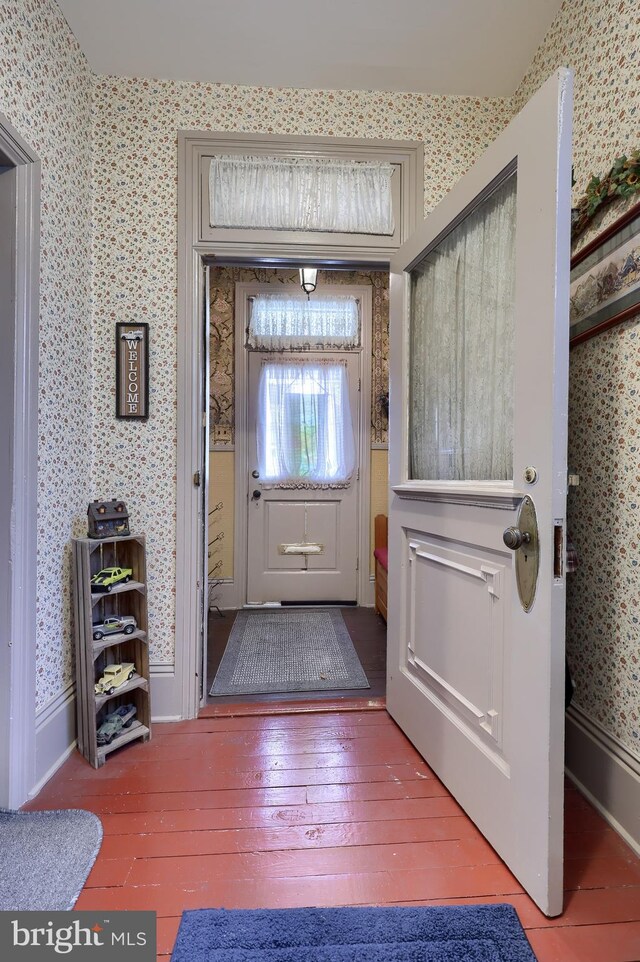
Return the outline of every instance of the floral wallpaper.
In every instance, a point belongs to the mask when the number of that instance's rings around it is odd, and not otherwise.
[[[580,568],[568,581],[567,654],[576,686],[575,702],[640,759],[640,595],[638,485],[640,481],[638,431],[640,420],[640,316],[577,346],[571,353],[570,390],[569,464],[580,474],[580,486],[569,491],[569,527],[580,557]],[[558,65],[574,68],[574,162],[576,198],[583,194],[591,174],[605,174],[618,156],[640,146],[640,10],[635,0],[565,0],[513,100],[514,111],[519,109]],[[626,206],[613,203],[580,239],[578,250],[623,211]]]
[[[581,560],[577,572],[569,578],[568,606],[569,610],[568,640],[571,665],[580,706],[640,757],[640,425],[640,321],[631,320],[577,346],[571,356],[570,465],[580,476],[580,486],[570,491],[570,527]]]
[[[152,661],[169,665],[174,657],[176,468],[176,130],[200,129],[423,140],[425,147],[425,211],[429,211],[558,64],[576,70],[574,140],[576,196],[583,191],[590,174],[608,170],[614,157],[638,145],[640,17],[634,0],[566,0],[511,101],[368,91],[293,90],[93,76],[54,0],[4,0],[0,7],[0,109],[42,158],[42,246],[39,447],[37,693],[41,709],[73,679],[69,555],[69,536],[84,533],[87,502],[95,497],[121,496],[130,504],[132,528],[148,533]],[[578,347],[572,354],[570,459],[584,480],[570,498],[570,525],[583,561],[569,591],[569,653],[577,685],[576,701],[630,750],[638,752],[638,605],[636,492],[638,459],[634,441],[640,414],[637,390],[638,322],[630,322]],[[114,327],[116,320],[149,320],[151,332],[151,413],[148,422],[129,424],[113,418]],[[384,383],[384,334],[381,329],[378,383]],[[372,437],[382,439],[383,425],[376,423]]]
[[[234,331],[235,287],[236,282],[284,283],[299,286],[299,271],[256,268],[213,267],[211,271],[210,314],[210,410],[211,444],[222,445],[234,443],[234,365],[235,335]],[[387,443],[387,420],[379,401],[380,395],[388,390],[389,278],[388,271],[318,271],[318,284],[372,285],[372,355],[371,360],[372,382],[372,410],[371,443]]]
[[[89,499],[92,438],[90,407],[91,342],[89,286],[90,250],[90,208],[89,185],[91,165],[90,104],[91,75],[86,61],[53,0],[4,0],[0,5],[0,110],[40,157],[42,170],[41,237],[41,281],[38,494],[37,625],[37,710],[43,707],[74,679],[70,574],[70,536],[86,534],[86,512]]]
[[[584,193],[591,174],[607,174],[616,157],[640,145],[640,125],[637,118],[640,105],[640,16],[636,0],[565,0],[512,99],[513,113],[518,112],[543,82],[561,65],[574,70],[574,113],[573,134],[574,194],[576,199]],[[617,215],[611,208],[607,213],[608,221]],[[596,230],[606,225],[606,221],[596,225]]]
[[[94,458],[93,488],[105,496],[110,493],[127,501],[134,530],[145,531],[148,538],[150,653],[153,664],[172,664],[174,656],[175,622],[176,410],[176,130],[196,129],[423,140],[425,145],[425,209],[430,210],[495,136],[510,114],[510,104],[505,100],[373,92],[280,89],[107,77],[98,77],[93,87],[93,270],[94,432],[101,439]],[[150,418],[134,425],[113,419],[114,324],[119,320],[145,320],[150,322]],[[228,375],[222,376],[216,390],[222,404],[217,437],[230,422]],[[379,376],[384,379],[383,333],[373,350],[380,353]]]

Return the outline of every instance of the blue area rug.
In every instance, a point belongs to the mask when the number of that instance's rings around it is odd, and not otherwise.
[[[239,910],[207,909],[183,912],[171,962],[328,962],[537,962],[513,907],[507,904],[489,905],[428,907],[314,908],[270,910]]]

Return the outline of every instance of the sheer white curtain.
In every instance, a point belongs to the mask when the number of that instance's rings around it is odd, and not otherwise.
[[[516,178],[514,174],[473,211],[412,271],[410,347],[410,478],[426,480],[507,480],[513,477],[513,353],[515,256]]]
[[[339,488],[348,486],[355,466],[355,441],[350,407],[346,364],[332,360],[287,361],[283,359],[265,362],[261,370],[258,400],[257,448],[260,477],[262,485],[287,488]]]
[[[337,295],[329,297],[315,296],[311,300],[304,295],[277,292],[254,296],[251,303],[247,339],[247,345],[254,349],[279,351],[288,350],[314,350],[331,349],[346,350],[358,347],[360,342],[359,307],[357,298],[347,295]]]
[[[392,168],[390,164],[339,160],[283,158],[260,156],[228,156],[213,157],[210,164],[210,226],[215,227],[339,232],[384,235],[393,235],[394,229],[391,190]]]

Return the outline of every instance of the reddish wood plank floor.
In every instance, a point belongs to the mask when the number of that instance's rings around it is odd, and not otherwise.
[[[559,919],[546,919],[384,711],[321,712],[317,713],[205,717],[189,722],[156,725],[151,743],[131,745],[113,754],[102,769],[95,771],[77,754],[70,758],[28,808],[84,807],[100,815],[106,832],[99,857],[78,902],[77,909],[152,909],[158,913],[158,958],[168,960],[182,909],[206,907],[287,907],[311,905],[430,904],[507,901],[516,907],[539,962],[640,962],[640,861],[573,788],[567,787],[566,814],[565,912]]]

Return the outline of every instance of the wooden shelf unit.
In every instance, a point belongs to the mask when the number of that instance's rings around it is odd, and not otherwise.
[[[103,765],[109,753],[138,738],[148,741],[151,737],[145,539],[142,534],[102,539],[73,539],[74,567],[74,613],[75,617],[77,736],[79,750],[96,769]],[[124,729],[107,745],[97,745],[97,731],[105,717],[119,706],[134,703],[138,712],[130,726]],[[107,665],[134,662],[135,676],[110,694],[97,695],[94,687]],[[128,567],[133,570],[132,581],[114,585],[111,591],[99,592],[91,590],[91,577],[103,568],[112,566]],[[93,625],[109,616],[134,616],[138,625],[131,634],[115,633],[93,640]]]

